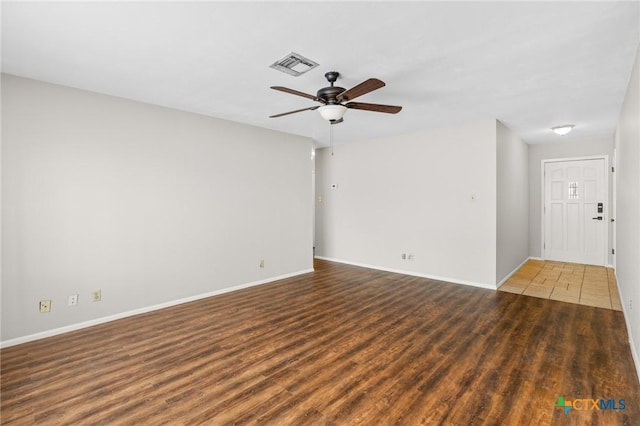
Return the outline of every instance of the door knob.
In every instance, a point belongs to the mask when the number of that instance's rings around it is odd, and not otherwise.
[[[601,216],[597,216],[599,217],[594,217],[591,219],[596,220],[601,220],[599,221],[603,220],[603,217]]]

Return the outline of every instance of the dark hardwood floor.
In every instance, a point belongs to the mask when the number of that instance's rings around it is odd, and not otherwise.
[[[258,286],[1,350],[1,424],[136,425],[184,424],[371,425],[491,424],[500,425],[590,424],[607,425],[640,425],[640,388],[632,360],[622,312],[451,284],[316,260],[316,272],[270,284]],[[625,399],[625,410],[594,410],[587,402],[566,413],[554,406],[560,396],[570,401],[578,399]]]

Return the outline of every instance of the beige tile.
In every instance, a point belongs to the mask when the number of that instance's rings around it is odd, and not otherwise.
[[[583,282],[582,287],[584,289],[591,289],[595,290],[604,289],[608,290],[609,288],[608,284],[602,283],[597,283]]]
[[[504,284],[508,284],[512,286],[522,286],[523,288],[530,284],[531,280],[517,276],[513,275],[515,276],[510,277]]]
[[[581,296],[580,299],[579,303],[583,305],[612,309],[611,301],[608,297],[606,298],[592,298]]]
[[[585,266],[587,265],[579,264],[573,264],[573,270],[579,272],[583,274],[585,270]]]
[[[583,279],[583,283],[591,284],[608,285],[609,283],[608,279],[598,279],[590,277],[586,276]]]
[[[552,300],[554,300],[572,303],[579,303],[579,294],[577,295],[574,293],[569,292],[564,289],[555,287],[553,290],[549,298]]]
[[[565,271],[563,271],[557,281],[562,282],[564,282],[576,284],[581,284],[583,280],[583,278],[581,274],[577,274]]]
[[[534,281],[529,285],[534,284],[535,284],[539,286],[549,288],[551,289],[557,285],[557,282],[552,280],[543,280],[545,281],[540,281],[536,282]]]
[[[566,288],[560,287],[554,287],[554,293],[559,294],[564,294],[568,296],[580,298],[581,290],[579,287]]]
[[[530,260],[507,281],[499,290],[530,296],[543,298],[604,308],[621,310],[621,305],[615,282],[615,270],[589,265],[548,261],[538,261]]]
[[[519,270],[514,274],[513,274],[511,278],[516,278],[525,280],[530,281],[539,273],[534,271],[532,272],[528,272]]]
[[[519,269],[528,271],[530,270],[534,270],[538,271],[542,269],[542,265],[539,265],[531,263],[527,263],[521,267],[521,268]]]
[[[598,280],[586,278],[584,279],[583,280],[583,284],[590,285],[600,285],[607,286],[609,285],[608,280]]]
[[[586,281],[586,280],[582,282],[583,287],[596,288],[609,288],[609,286],[608,282],[604,281]]]
[[[552,271],[546,270],[542,270],[536,277],[536,278],[540,277],[551,280],[557,281],[560,276],[562,272],[561,270],[550,270]]]
[[[543,284],[544,283],[546,279],[544,276],[538,275],[536,277],[532,279],[531,283],[539,284]]]
[[[607,268],[595,266],[594,266],[589,265],[585,266],[585,273],[604,274],[608,273],[607,270]]]
[[[610,294],[609,294],[608,290],[604,291],[599,291],[591,290],[583,288],[580,293],[581,297],[598,299],[599,298],[610,298]]]
[[[522,294],[529,296],[544,298],[549,298],[550,295],[554,287],[550,287],[538,284],[532,283],[526,288]]]
[[[583,290],[592,291],[609,291],[609,289],[608,285],[599,285],[587,284],[583,284],[582,287]]]
[[[582,287],[582,285],[580,284],[576,284],[570,283],[566,285],[568,290],[576,291],[579,293]]]
[[[505,283],[498,290],[516,294],[520,294],[524,291],[524,287],[512,286]]]
[[[605,274],[596,274],[585,272],[583,279],[586,281],[608,282],[608,276]]]
[[[583,275],[584,271],[584,268],[580,268],[579,266],[570,265],[566,265],[559,268],[554,268],[554,269],[569,273]]]
[[[620,302],[612,300],[612,309],[618,311],[622,311],[622,306]]]
[[[612,305],[615,303],[621,304],[621,299],[619,294],[616,292],[610,294],[610,298]]]

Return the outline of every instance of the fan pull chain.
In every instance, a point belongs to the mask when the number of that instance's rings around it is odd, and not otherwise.
[[[330,141],[331,151],[331,155],[334,156],[333,141],[333,126],[330,122]]]

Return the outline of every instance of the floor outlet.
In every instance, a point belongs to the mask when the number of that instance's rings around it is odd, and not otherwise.
[[[41,300],[39,304],[39,309],[40,313],[49,313],[51,309],[51,300]]]
[[[101,290],[97,290],[93,292],[92,293],[92,301],[95,302],[101,301]]]
[[[74,294],[74,295],[69,296],[68,301],[68,306],[77,306],[78,302],[78,298],[79,296],[78,294]]]

